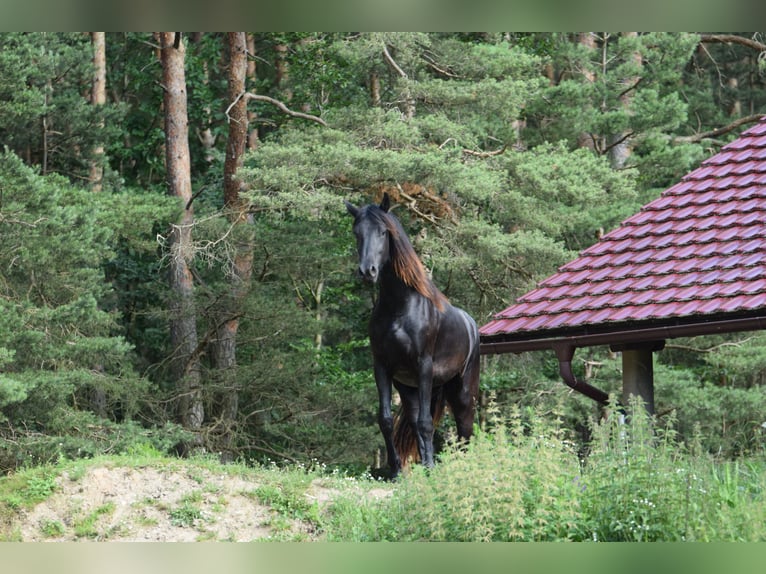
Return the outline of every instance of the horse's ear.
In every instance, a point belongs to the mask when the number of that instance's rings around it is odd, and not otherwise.
[[[390,198],[388,194],[389,193],[384,193],[383,198],[381,202],[380,207],[384,212],[388,212],[390,208]]]
[[[359,213],[359,209],[349,202],[344,200],[345,205],[349,213],[356,218],[357,217]]]

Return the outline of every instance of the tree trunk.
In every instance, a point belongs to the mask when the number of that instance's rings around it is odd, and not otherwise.
[[[106,102],[106,49],[104,32],[92,32],[91,37],[93,48],[93,57],[94,71],[90,102],[94,106],[103,106]],[[102,191],[103,168],[102,163],[104,152],[104,145],[100,141],[93,149],[93,156],[90,163],[89,181],[91,190],[96,193]],[[98,417],[107,418],[107,395],[103,388],[94,386],[90,394],[91,409]],[[98,372],[103,372],[104,368],[102,364],[96,364],[93,369]],[[104,123],[99,122],[98,129],[103,131]]]
[[[629,131],[610,135],[610,143],[609,154],[610,164],[613,169],[621,169],[625,166],[633,151],[632,142],[632,135]],[[620,103],[626,113],[631,114],[630,108],[635,92],[634,86],[640,81],[640,74],[623,79],[624,88],[620,98]],[[634,64],[640,69],[644,63],[640,51],[635,51],[631,55]],[[621,37],[633,39],[638,37],[638,33],[634,32],[626,32],[621,34]]]
[[[251,85],[255,86],[257,68],[256,67],[256,61],[254,57],[255,51],[255,39],[252,33],[246,34],[247,50],[250,57],[247,60],[247,67],[246,76]],[[259,143],[259,137],[257,128],[254,128],[256,115],[254,111],[248,110],[247,115],[249,130],[248,134],[247,147],[250,151],[257,148]]]
[[[180,222],[173,226],[170,236],[170,286],[172,294],[170,309],[170,335],[173,352],[171,363],[172,372],[179,389],[179,414],[183,426],[197,435],[197,443],[201,442],[201,429],[204,417],[193,281],[190,265],[193,254],[192,241],[193,209],[191,205],[191,177],[185,73],[185,43],[172,32],[161,32],[160,39],[164,94],[166,159],[168,192],[179,199],[184,207]]]
[[[731,76],[727,81],[727,86],[732,94],[732,102],[728,111],[730,116],[736,118],[741,117],[742,113],[742,106],[741,101],[739,98],[739,79],[735,76]]]
[[[370,74],[370,102],[371,106],[375,107],[379,106],[381,102],[380,87],[380,79],[378,75],[374,70]]]
[[[578,34],[577,41],[580,45],[584,46],[588,52],[595,52],[596,48],[596,43],[594,34],[589,32],[586,32]],[[595,146],[594,134],[588,132],[584,132],[578,135],[577,145],[578,147],[590,149],[595,151],[596,145]],[[591,84],[595,82],[595,74],[587,66],[583,68],[582,72],[585,82]]]
[[[233,235],[236,247],[229,290],[219,309],[216,332],[210,343],[212,364],[223,383],[221,421],[223,426],[222,449],[225,457],[231,454],[238,412],[239,397],[236,373],[236,340],[243,301],[248,292],[252,273],[254,232],[252,217],[246,210],[240,197],[241,183],[237,175],[247,143],[248,131],[247,99],[241,96],[245,93],[247,72],[247,38],[244,32],[227,33],[229,52],[228,87],[228,100],[234,102],[228,112],[229,129],[224,166],[224,205],[227,216],[235,227]]]
[[[91,97],[91,104],[94,106],[103,106],[106,102],[106,55],[105,32],[92,32],[91,36],[93,47],[93,56],[94,70],[93,83]],[[104,147],[102,143],[98,143],[93,150],[93,158],[91,159],[90,168],[89,181],[92,191],[97,192],[102,191],[103,168],[102,164],[104,153]],[[99,130],[104,128],[103,122],[99,122]]]
[[[279,92],[283,101],[288,102],[292,99],[292,91],[289,86],[289,65],[287,60],[287,56],[289,48],[286,44],[279,44],[274,47],[276,53],[274,67],[275,65],[275,85]]]
[[[42,117],[42,148],[41,173],[44,177],[48,172],[48,154],[49,150],[48,135],[51,130],[51,121],[48,115],[48,108],[50,100],[50,96],[53,91],[53,82],[49,79],[46,83],[46,88],[44,98],[44,113]]]
[[[210,165],[215,159],[214,149],[217,138],[212,129],[212,110],[209,103],[202,108],[203,113],[201,124],[195,127],[196,135],[204,150],[203,154],[205,161]],[[210,73],[207,60],[203,59],[201,64],[202,68],[201,81],[204,86],[208,86],[210,82]],[[198,32],[188,34],[191,45],[199,45],[203,38],[203,34]]]
[[[228,115],[229,128],[224,167],[224,205],[230,210],[235,210],[239,208],[239,201],[240,183],[237,177],[237,172],[240,165],[245,148],[248,132],[247,101],[243,96],[246,91],[245,86],[247,70],[247,46],[245,33],[228,33],[227,38],[229,50],[228,89],[227,95],[229,101],[234,103],[229,110]],[[239,214],[234,219],[240,219]]]

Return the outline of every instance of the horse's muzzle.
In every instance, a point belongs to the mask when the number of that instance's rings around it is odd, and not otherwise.
[[[365,268],[360,266],[358,270],[360,277],[365,281],[371,283],[377,282],[379,274],[377,267],[375,265]]]

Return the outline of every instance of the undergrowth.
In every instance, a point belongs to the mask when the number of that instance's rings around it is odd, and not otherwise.
[[[169,458],[148,447],[123,456],[71,461],[25,469],[0,479],[0,539],[15,539],[14,528],[19,516],[57,490],[57,479],[65,470],[71,481],[83,476],[90,466],[113,465],[136,467],[155,466],[201,476],[200,492],[204,491],[204,476],[209,472],[249,477],[256,486],[246,494],[271,507],[271,526],[275,539],[298,540],[306,539],[334,541],[766,541],[766,458],[761,454],[730,460],[718,460],[702,450],[699,439],[683,444],[673,432],[673,420],[661,427],[635,404],[627,417],[613,411],[602,421],[593,421],[587,454],[568,438],[568,432],[554,415],[517,411],[491,421],[488,430],[476,432],[469,445],[448,443],[434,468],[412,467],[394,483],[382,483],[368,475],[350,476],[315,465],[259,466],[220,463],[205,457],[182,460]],[[186,525],[200,519],[198,501],[186,498],[171,515],[177,523]],[[60,536],[63,524],[53,520],[40,526],[47,537]],[[94,530],[86,519],[77,536],[92,539]],[[318,503],[317,488],[333,492],[332,496]],[[303,525],[297,536],[292,525],[298,522]]]

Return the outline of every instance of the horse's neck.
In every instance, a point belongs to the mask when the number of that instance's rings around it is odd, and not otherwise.
[[[379,286],[379,305],[392,309],[397,309],[407,307],[412,300],[412,298],[427,299],[414,288],[408,285],[394,272],[392,264],[389,263],[382,269]]]

